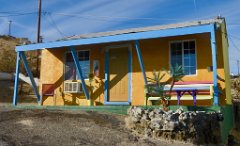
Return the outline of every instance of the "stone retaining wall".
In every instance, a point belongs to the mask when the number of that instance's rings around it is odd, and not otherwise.
[[[125,119],[126,123],[126,127],[130,129],[134,132],[149,137],[159,138],[163,138],[173,140],[179,140],[189,142],[196,144],[216,144],[221,143],[221,138],[220,121],[223,120],[222,116],[223,115],[217,112],[213,112],[209,113],[204,111],[192,111],[184,112],[182,108],[180,108],[175,111],[170,110],[166,112],[159,108],[146,109],[139,107],[131,107],[128,111],[129,116]]]

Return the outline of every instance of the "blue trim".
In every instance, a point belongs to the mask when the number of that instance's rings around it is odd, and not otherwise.
[[[147,81],[145,69],[142,57],[139,45],[139,41],[135,41],[135,46],[137,53],[139,62],[142,72],[144,80],[144,85],[147,85]]]
[[[37,96],[37,100],[39,104],[41,101],[40,95],[39,95],[37,87],[31,71],[28,65],[28,63],[24,52],[22,52],[21,51],[20,56],[23,61],[24,66],[30,79],[32,86],[33,89],[35,94]]]
[[[129,52],[128,50],[128,102],[131,103],[132,89],[132,50],[129,50],[132,48],[128,48]]]
[[[130,105],[130,103],[128,102],[104,102],[104,105]]]
[[[105,76],[104,91],[104,104],[107,103],[108,99],[108,92],[109,94],[108,90],[109,86],[108,87],[109,81],[109,74],[108,76],[109,72],[109,55],[108,50],[106,50],[105,55]]]
[[[13,101],[13,105],[16,106],[17,105],[18,93],[18,88],[19,78],[19,74],[20,60],[20,53],[22,52],[17,52],[16,65],[15,79],[14,90]]]
[[[216,41],[215,30],[215,26],[213,23],[211,26],[212,30],[211,28],[211,43],[212,53],[212,57],[213,73],[213,81],[214,87],[213,85],[214,93],[213,92],[214,100],[214,105],[218,105],[219,101],[218,100],[218,85],[217,81],[218,83],[217,74],[217,52],[216,54],[217,50]]]
[[[73,47],[70,47],[70,49],[74,62],[77,69],[78,74],[81,80],[81,84],[82,84],[83,91],[85,95],[88,100],[90,99],[89,93],[86,86],[85,81],[83,77],[83,76],[80,64],[78,60],[78,57],[76,51]]]
[[[50,42],[46,43],[34,44],[19,46],[16,47],[16,51],[25,51],[41,49],[50,48],[57,48],[74,46],[83,45],[98,44],[103,43],[114,42],[129,41],[155,38],[166,37],[184,35],[194,34],[199,33],[211,32],[212,27],[210,26],[212,25],[206,24],[208,25],[188,26],[190,27],[175,28],[160,30],[156,30],[141,32],[132,33],[115,35],[111,36],[106,36],[91,38],[79,39],[62,41]]]

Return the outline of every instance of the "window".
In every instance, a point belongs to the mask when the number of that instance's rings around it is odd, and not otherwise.
[[[171,65],[174,66],[177,64],[180,65],[182,65],[184,72],[185,75],[192,75],[196,74],[196,50],[195,41],[191,40],[192,41],[186,41],[174,42],[170,44],[171,54]]]
[[[67,54],[66,52],[65,61],[65,80],[78,80],[81,78],[78,75],[74,62],[72,55],[69,51]],[[88,77],[89,72],[90,74],[90,64],[89,55],[89,51],[79,51],[77,52],[78,58],[78,60],[80,64],[82,71],[84,79],[87,79]]]

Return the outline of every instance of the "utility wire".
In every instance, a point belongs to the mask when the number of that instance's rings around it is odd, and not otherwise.
[[[222,33],[233,38],[238,39],[240,40],[240,37],[239,37],[236,35],[231,34],[224,32],[221,31]]]
[[[17,16],[28,15],[33,14],[37,14],[37,12],[30,12],[28,13],[19,13],[6,15],[0,15],[0,17],[4,17]]]
[[[85,17],[91,19],[99,18],[106,19],[123,19],[138,20],[174,20],[172,21],[179,20],[183,20],[181,19],[175,19],[161,18],[141,17],[142,18],[138,17],[134,17],[118,16],[104,16],[88,15],[73,14],[65,13],[61,13],[51,12],[51,14],[60,15],[66,16],[79,17],[79,16],[81,17]]]
[[[22,12],[22,13],[25,12],[25,13],[30,11],[30,12],[35,10],[33,9],[29,10],[31,9],[28,10],[21,10],[7,11],[0,11],[0,13],[10,14]]]
[[[100,18],[94,17],[96,18],[84,16],[70,15],[61,15],[63,16],[67,16],[77,18],[89,20],[102,21],[106,21],[110,22],[108,21],[115,22],[121,22],[124,20],[119,20],[113,19],[115,20],[111,19],[104,18]]]
[[[59,14],[48,12],[45,13],[50,13],[56,15],[64,16],[77,18],[89,20],[102,21],[104,21],[111,22],[109,21],[114,22],[122,22],[126,20],[115,20],[119,18],[107,18],[95,16],[91,16],[91,17],[86,15],[82,15],[68,14],[63,14],[57,13]]]
[[[137,20],[148,21],[148,23],[155,21],[155,22],[164,21],[176,21],[181,22],[185,20],[190,20],[188,19],[178,19],[166,18],[162,18],[146,17],[141,17],[143,18],[137,17],[133,17],[117,16],[104,16],[88,15],[76,14],[64,13],[48,12],[44,12],[46,13],[50,13],[54,15],[57,15],[71,17],[83,19],[99,21],[117,22],[121,22],[129,20],[131,21]],[[192,21],[196,20],[195,21],[202,19],[203,19],[203,17],[198,18],[191,19]],[[209,19],[214,17],[207,16],[206,18],[205,16],[204,19]]]
[[[59,28],[56,23],[52,17],[52,15],[50,14],[48,15],[50,19],[53,23],[56,29],[61,35],[62,37],[66,37],[65,36]]]
[[[182,21],[185,19],[179,18],[164,18],[148,17],[135,17],[119,16],[111,16],[101,15],[103,16],[98,15],[94,15],[86,14],[88,15],[79,14],[65,13],[51,12],[47,12],[45,13],[50,13],[56,15],[68,16],[75,17],[83,18],[83,17],[87,19],[99,19],[103,20],[104,18],[104,20],[115,19],[120,19],[137,20],[152,20],[157,21],[161,20],[172,21]],[[192,19],[190,20],[194,20],[207,19],[214,18],[215,14],[214,16],[208,16],[200,17]]]
[[[240,50],[233,40],[232,40],[231,36],[229,37],[228,37],[232,44],[234,48],[238,50],[239,52]]]
[[[240,37],[237,36],[232,34],[227,34],[230,36],[236,39],[239,39],[240,41]]]
[[[78,17],[79,15],[81,19],[82,18],[85,17],[90,19],[92,18],[88,18],[90,17],[97,18],[112,19],[129,19],[138,20],[136,19],[143,20],[183,20],[181,19],[175,19],[159,18],[150,18],[146,17],[144,18],[128,17],[120,16],[116,17],[110,16],[103,16],[87,15],[80,15],[76,14],[62,13],[48,12],[44,11],[46,12],[42,12],[42,14],[53,14],[67,16]],[[36,13],[38,12],[33,12],[17,13],[21,11],[9,11],[7,12],[0,12],[1,13],[8,14],[10,15],[1,16],[4,17],[12,16],[15,15],[13,16],[22,15]]]
[[[50,13],[44,13],[43,12],[44,16],[49,16],[47,17],[49,18],[43,17],[47,19],[46,20],[50,23],[49,24],[53,26],[58,33],[59,33],[61,37],[65,37],[64,33],[62,33],[62,32],[57,25],[52,17]]]

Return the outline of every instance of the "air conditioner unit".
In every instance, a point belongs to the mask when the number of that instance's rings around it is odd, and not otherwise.
[[[80,82],[74,82],[66,81],[68,82],[64,82],[64,93],[82,93],[82,86]]]

